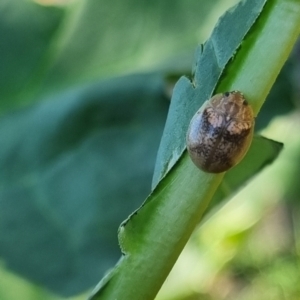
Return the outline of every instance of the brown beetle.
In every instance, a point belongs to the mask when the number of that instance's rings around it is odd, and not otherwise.
[[[252,108],[247,102],[242,93],[238,91],[233,91],[221,94],[217,94],[207,101],[202,106],[193,117],[190,123],[186,139],[188,152],[192,160],[198,168],[206,172],[213,173],[220,173],[226,171],[240,162],[248,150],[252,141],[254,125],[254,116]]]

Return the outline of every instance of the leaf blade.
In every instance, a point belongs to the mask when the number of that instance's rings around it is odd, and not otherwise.
[[[194,78],[192,83],[182,77],[174,88],[174,95],[172,99],[162,139],[158,152],[153,178],[152,189],[163,178],[176,162],[185,149],[185,134],[187,130],[189,122],[195,113],[207,99],[211,97],[219,79],[224,71],[228,62],[234,55],[236,50],[240,45],[242,40],[251,28],[265,5],[266,1],[262,0],[257,0],[250,3],[249,1],[240,2],[235,8],[235,13],[228,12],[220,19],[208,41],[204,44],[203,48],[200,46],[197,51],[198,56],[196,60],[195,73]],[[241,24],[238,28],[237,32],[232,32],[231,24]],[[191,99],[188,101],[182,101],[182,99]]]

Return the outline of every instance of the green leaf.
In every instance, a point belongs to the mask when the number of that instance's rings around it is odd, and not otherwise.
[[[116,262],[119,256],[119,251],[116,234],[119,225],[123,219],[139,205],[149,192],[155,156],[167,110],[168,104],[162,93],[163,81],[152,75],[145,76],[137,75],[102,82],[98,84],[75,90],[47,99],[40,104],[8,114],[0,120],[0,137],[2,145],[0,149],[0,208],[0,256],[8,268],[41,285],[45,286],[58,294],[73,295],[93,286],[108,268]]]
[[[152,186],[154,188],[161,179],[166,175],[182,154],[185,149],[185,135],[190,121],[192,117],[205,101],[211,97],[222,74],[229,60],[233,58],[237,49],[240,45],[243,39],[259,15],[265,4],[266,0],[256,0],[251,2],[247,1],[240,2],[235,9],[235,13],[229,11],[221,17],[212,34],[208,41],[202,46],[198,46],[193,82],[184,77],[179,80],[175,87],[164,132],[158,152]],[[234,28],[233,24],[240,24]]]
[[[186,113],[192,115],[209,94],[205,95],[197,89],[199,75],[201,70],[227,59],[215,59],[217,53],[211,45],[212,58],[201,61],[204,52],[198,52],[198,62],[195,78],[195,89],[185,77],[179,80],[173,95],[171,113],[177,110],[177,115],[185,116],[170,130],[165,134],[171,141],[175,134],[179,137],[172,140],[177,148],[182,143],[182,149],[175,148],[170,144],[172,154],[168,160],[164,159],[159,174],[154,181],[154,185],[170,169],[167,176],[162,179],[145,202],[143,206],[134,213],[120,226],[119,239],[123,255],[121,260],[115,268],[96,288],[90,299],[149,299],[154,298],[171,269],[195,227],[200,221],[206,209],[223,178],[224,174],[210,174],[202,172],[195,167],[185,152],[181,155],[185,133],[183,129],[178,130],[188,125],[188,121],[184,122]],[[298,37],[300,26],[300,1],[282,0],[268,1],[262,11],[258,10],[248,12],[250,7],[258,5],[264,6],[264,2],[249,0],[242,2],[239,6],[224,17],[222,28],[230,28],[232,36],[245,23],[253,25],[246,35],[240,35],[241,41],[233,47],[228,59],[232,58],[224,70],[219,75],[220,79],[208,70],[201,84],[203,87],[213,85],[212,91],[216,85],[216,92],[232,90],[239,90],[243,92],[257,114]],[[239,15],[240,23],[235,21],[234,14]],[[256,23],[248,22],[248,18],[256,19]],[[192,109],[194,101],[199,101],[197,106]],[[236,51],[236,47],[242,43],[241,47]],[[199,100],[200,95],[204,95],[202,100]]]
[[[29,1],[7,0],[0,1],[0,29],[1,43],[0,52],[1,60],[0,83],[1,96],[0,109],[5,110],[25,101],[33,92],[31,86],[36,77],[40,75],[39,72],[41,65],[48,53],[49,42],[55,36],[63,16],[63,11],[56,8],[46,8]]]
[[[130,72],[153,71],[160,69],[174,70],[174,60],[176,60],[176,69],[184,69],[192,63],[192,53],[195,43],[204,38],[204,31],[200,31],[200,36],[195,35],[195,24],[200,28],[201,24],[205,24],[212,10],[222,5],[222,1],[190,0],[185,1],[177,0],[154,0],[149,3],[148,1],[132,0],[121,1],[117,0],[108,1],[104,0],[91,0],[87,1],[77,1],[68,11],[64,26],[56,43],[58,45],[53,55],[49,70],[46,71],[44,80],[41,87],[42,91],[88,81]]]
[[[2,62],[0,73],[0,85],[2,98],[0,109],[6,110],[40,100],[50,93],[56,93],[60,90],[97,80],[131,72],[164,72],[172,70],[180,71],[185,70],[190,66],[192,59],[192,51],[199,38],[203,40],[209,30],[209,24],[213,20],[212,13],[217,16],[219,11],[238,0],[221,1],[189,0],[183,2],[179,0],[151,1],[151,6],[147,1],[131,0],[122,1],[88,0],[70,1],[70,4],[62,8],[44,7],[29,0],[25,1],[13,0],[3,0],[0,4],[0,30],[2,41],[0,51]],[[195,32],[195,24],[199,25],[197,36]],[[201,27],[202,23],[206,25],[205,30]]]

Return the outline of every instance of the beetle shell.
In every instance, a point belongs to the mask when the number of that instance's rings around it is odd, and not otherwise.
[[[241,161],[248,150],[252,140],[254,125],[254,116],[252,108],[247,102],[242,93],[235,91],[215,95],[204,103],[191,120],[186,139],[188,152],[192,160],[197,167],[206,172],[213,173],[220,173],[226,171]]]

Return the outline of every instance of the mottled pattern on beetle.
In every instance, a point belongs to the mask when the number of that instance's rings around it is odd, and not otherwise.
[[[214,128],[219,127],[221,127],[224,122],[224,116],[221,115],[215,110],[211,107],[204,109],[203,115],[205,119],[206,121],[207,119],[208,124],[214,127]]]
[[[254,121],[253,113],[251,109],[241,93],[237,92],[229,92],[231,93],[220,94],[216,95],[209,100],[204,105],[193,118],[190,125],[187,136],[187,142],[188,150],[193,161],[198,167],[208,172],[217,173],[226,171],[240,161],[247,151],[252,138]]]
[[[202,121],[202,129],[206,134],[199,135],[199,145],[190,149],[190,151],[197,153],[197,157],[202,157],[201,167],[208,171],[215,170],[216,172],[220,172],[231,167],[236,163],[236,155],[243,144],[247,135],[249,135],[251,128],[249,125],[236,127],[237,122],[233,121],[229,122],[226,127],[226,116],[220,116],[210,109],[203,110]]]
[[[242,134],[242,132],[246,130],[251,128],[253,122],[240,122],[235,120],[231,120],[227,126],[227,131],[232,134],[234,135],[238,134]]]
[[[204,110],[202,114],[201,123],[200,127],[202,132],[206,132],[208,134],[200,134],[200,132],[198,132],[198,140],[196,144],[190,146],[190,151],[194,152],[203,157],[202,166],[206,165],[206,162],[215,147],[215,143],[218,138],[219,135],[221,134],[222,128],[221,126],[213,126],[217,124],[216,123],[212,123],[211,121],[213,117],[208,109]]]

